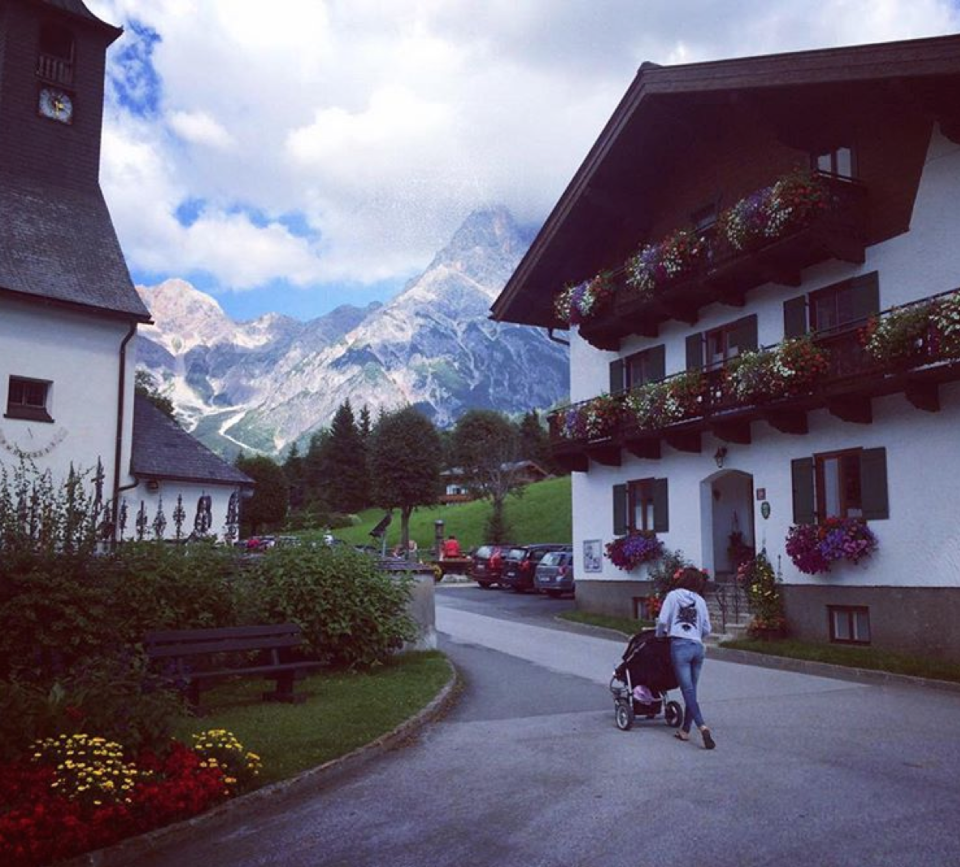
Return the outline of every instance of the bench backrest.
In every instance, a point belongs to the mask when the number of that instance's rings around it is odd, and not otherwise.
[[[292,623],[271,625],[212,629],[165,630],[148,632],[144,638],[144,647],[148,656],[153,659],[264,650],[279,650],[299,647],[303,641],[300,626]]]

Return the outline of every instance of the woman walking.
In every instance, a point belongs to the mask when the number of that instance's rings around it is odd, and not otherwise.
[[[665,597],[657,624],[657,635],[670,637],[671,643],[671,657],[685,705],[683,724],[674,737],[684,741],[689,741],[691,726],[694,722],[699,729],[705,749],[715,749],[715,742],[709,729],[705,723],[697,699],[697,685],[705,654],[703,639],[710,634],[711,626],[706,604],[701,594],[706,579],[703,573],[691,566],[677,572],[678,586]]]

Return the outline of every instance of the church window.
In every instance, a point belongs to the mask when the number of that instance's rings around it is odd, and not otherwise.
[[[49,422],[53,421],[48,410],[48,402],[52,383],[47,381],[11,376],[9,380],[6,417]]]
[[[61,84],[72,85],[74,78],[74,37],[69,28],[57,23],[45,23],[41,25],[37,66],[37,76],[43,79]]]

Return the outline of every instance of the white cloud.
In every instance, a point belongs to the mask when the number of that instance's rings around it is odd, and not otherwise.
[[[236,142],[232,135],[219,123],[207,113],[202,111],[189,112],[183,111],[174,111],[169,114],[168,122],[171,128],[186,141],[196,144],[209,146],[218,150],[227,150],[235,146]]]
[[[513,0],[278,0],[268,5],[222,0],[87,0],[93,10],[114,23],[135,19],[161,33],[153,58],[163,86],[160,110],[149,122],[133,119],[115,106],[108,112],[103,164],[104,184],[125,251],[133,267],[177,273],[177,269],[205,267],[227,288],[253,287],[281,276],[305,286],[347,278],[370,282],[421,268],[473,207],[502,201],[523,219],[541,220],[555,201],[644,60],[672,63],[932,35],[960,29],[957,7],[946,0],[745,0]],[[276,218],[299,211],[321,240],[313,243],[288,231]],[[187,199],[207,203],[189,229],[179,225],[174,212]],[[252,209],[268,217],[265,225],[244,215]]]

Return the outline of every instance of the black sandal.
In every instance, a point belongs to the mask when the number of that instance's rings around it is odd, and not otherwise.
[[[703,741],[704,748],[708,750],[714,749],[716,745],[711,733],[708,728],[701,729],[701,734]]]

